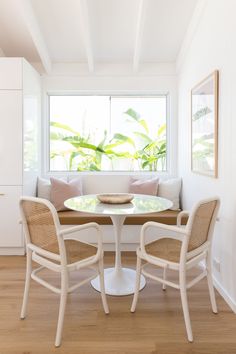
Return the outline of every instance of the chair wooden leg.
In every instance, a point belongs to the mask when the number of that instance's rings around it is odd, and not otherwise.
[[[166,280],[167,276],[167,270],[166,266],[163,270],[163,280]],[[165,291],[166,289],[166,284],[162,284],[162,290]]]
[[[103,307],[106,314],[109,314],[109,309],[106,296],[105,289],[104,274],[103,259],[101,259],[98,264],[99,272],[100,283],[101,295]]]
[[[212,275],[211,257],[211,255],[212,254],[208,253],[206,261],[207,273],[208,288],[209,290],[210,299],[213,313],[217,314],[218,313],[217,306],[216,302],[214,289]]]
[[[187,334],[188,341],[191,342],[193,341],[193,336],[192,331],[190,318],[188,304],[186,284],[186,275],[184,270],[180,271],[179,281],[180,283],[180,290],[182,306],[183,310],[184,318]]]
[[[27,252],[27,256],[26,271],[25,286],[24,290],[23,301],[22,305],[20,318],[23,319],[26,317],[27,307],[28,302],[30,285],[32,268],[32,251],[28,249]]]
[[[138,299],[140,285],[141,275],[141,258],[140,258],[137,256],[136,277],[135,288],[134,296],[133,297],[133,301],[131,307],[131,312],[135,312]]]
[[[66,272],[63,274],[62,272],[61,277],[61,291],[60,300],[59,313],[57,327],[56,337],[55,342],[55,346],[58,347],[61,345],[61,340],[63,327],[65,310],[66,306],[68,291],[68,276]]]

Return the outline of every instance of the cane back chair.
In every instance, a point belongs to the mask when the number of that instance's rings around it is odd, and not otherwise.
[[[136,284],[134,296],[131,308],[131,312],[135,312],[138,297],[141,273],[150,278],[158,281],[163,284],[163,290],[165,290],[167,285],[180,290],[181,299],[188,341],[192,342],[193,338],[186,291],[206,276],[207,278],[210,297],[213,312],[217,314],[217,309],[212,278],[211,263],[211,246],[214,228],[220,204],[218,197],[203,200],[197,203],[190,214],[186,211],[180,212],[177,219],[177,226],[173,226],[152,222],[148,222],[143,225],[141,232],[140,246],[137,250],[137,263]],[[187,284],[186,278],[186,274],[188,270],[197,265],[201,261],[205,261],[206,266],[202,272]],[[152,275],[144,268],[149,264],[163,268],[163,278]],[[151,228],[159,229],[160,235],[155,241],[148,243],[147,239],[148,237],[147,230]],[[175,283],[167,280],[167,269],[178,271],[179,275],[179,282]],[[181,220],[184,215],[189,215],[188,221],[186,227],[181,227]],[[144,266],[141,262],[145,262]]]
[[[54,292],[60,295],[60,301],[59,312],[55,342],[55,346],[60,346],[63,326],[66,303],[68,294],[75,290],[95,277],[98,273],[100,277],[101,293],[103,307],[106,314],[109,313],[104,286],[103,252],[102,245],[102,234],[99,225],[93,222],[64,229],[61,228],[57,213],[55,208],[48,200],[30,197],[22,197],[20,200],[20,208],[26,243],[27,258],[25,287],[21,315],[21,319],[25,319],[30,285],[30,280],[32,279]],[[93,277],[87,278],[71,286],[69,284],[69,274],[73,271],[78,271],[86,267],[94,267],[97,271]],[[92,229],[96,231],[97,237],[97,246],[82,242],[71,235],[85,229]],[[52,285],[38,275],[44,268],[60,273],[61,283],[60,288]],[[32,267],[32,260],[40,266],[33,270]]]

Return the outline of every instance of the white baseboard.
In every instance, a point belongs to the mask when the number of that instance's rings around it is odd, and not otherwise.
[[[25,254],[25,248],[23,247],[3,247],[1,248],[0,249],[0,256],[6,256],[17,255],[21,256]]]
[[[214,286],[216,289],[218,291],[225,301],[229,306],[236,315],[236,303],[231,297],[228,293],[222,286],[213,273],[213,280]],[[201,261],[199,264],[200,267],[205,269],[205,265],[204,261]]]
[[[232,310],[235,314],[236,312],[236,303],[231,297],[228,293],[222,286],[217,279],[213,276],[213,279],[214,285],[217,290],[229,306]]]

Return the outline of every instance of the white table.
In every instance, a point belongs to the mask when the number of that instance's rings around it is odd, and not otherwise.
[[[105,204],[100,202],[95,195],[85,195],[69,199],[65,202],[65,206],[70,209],[77,211],[95,214],[110,216],[114,226],[116,249],[115,267],[111,268],[105,269],[105,286],[106,294],[111,295],[119,296],[133,294],[134,292],[135,280],[136,271],[132,269],[122,267],[120,246],[121,240],[121,230],[126,216],[152,213],[166,210],[172,207],[172,202],[166,199],[158,197],[145,195],[138,195],[136,194],[131,202],[126,204]],[[90,282],[96,290],[100,291],[99,276]],[[142,275],[140,286],[140,290],[144,287],[146,282],[144,277]]]

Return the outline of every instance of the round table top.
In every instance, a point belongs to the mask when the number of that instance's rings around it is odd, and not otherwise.
[[[173,204],[170,200],[155,196],[135,194],[133,199],[130,203],[122,204],[109,204],[101,203],[97,198],[96,193],[91,195],[85,195],[77,197],[71,198],[65,201],[64,205],[68,208],[77,211],[96,214],[109,215],[134,215],[141,214],[158,212],[166,210],[172,207]]]

